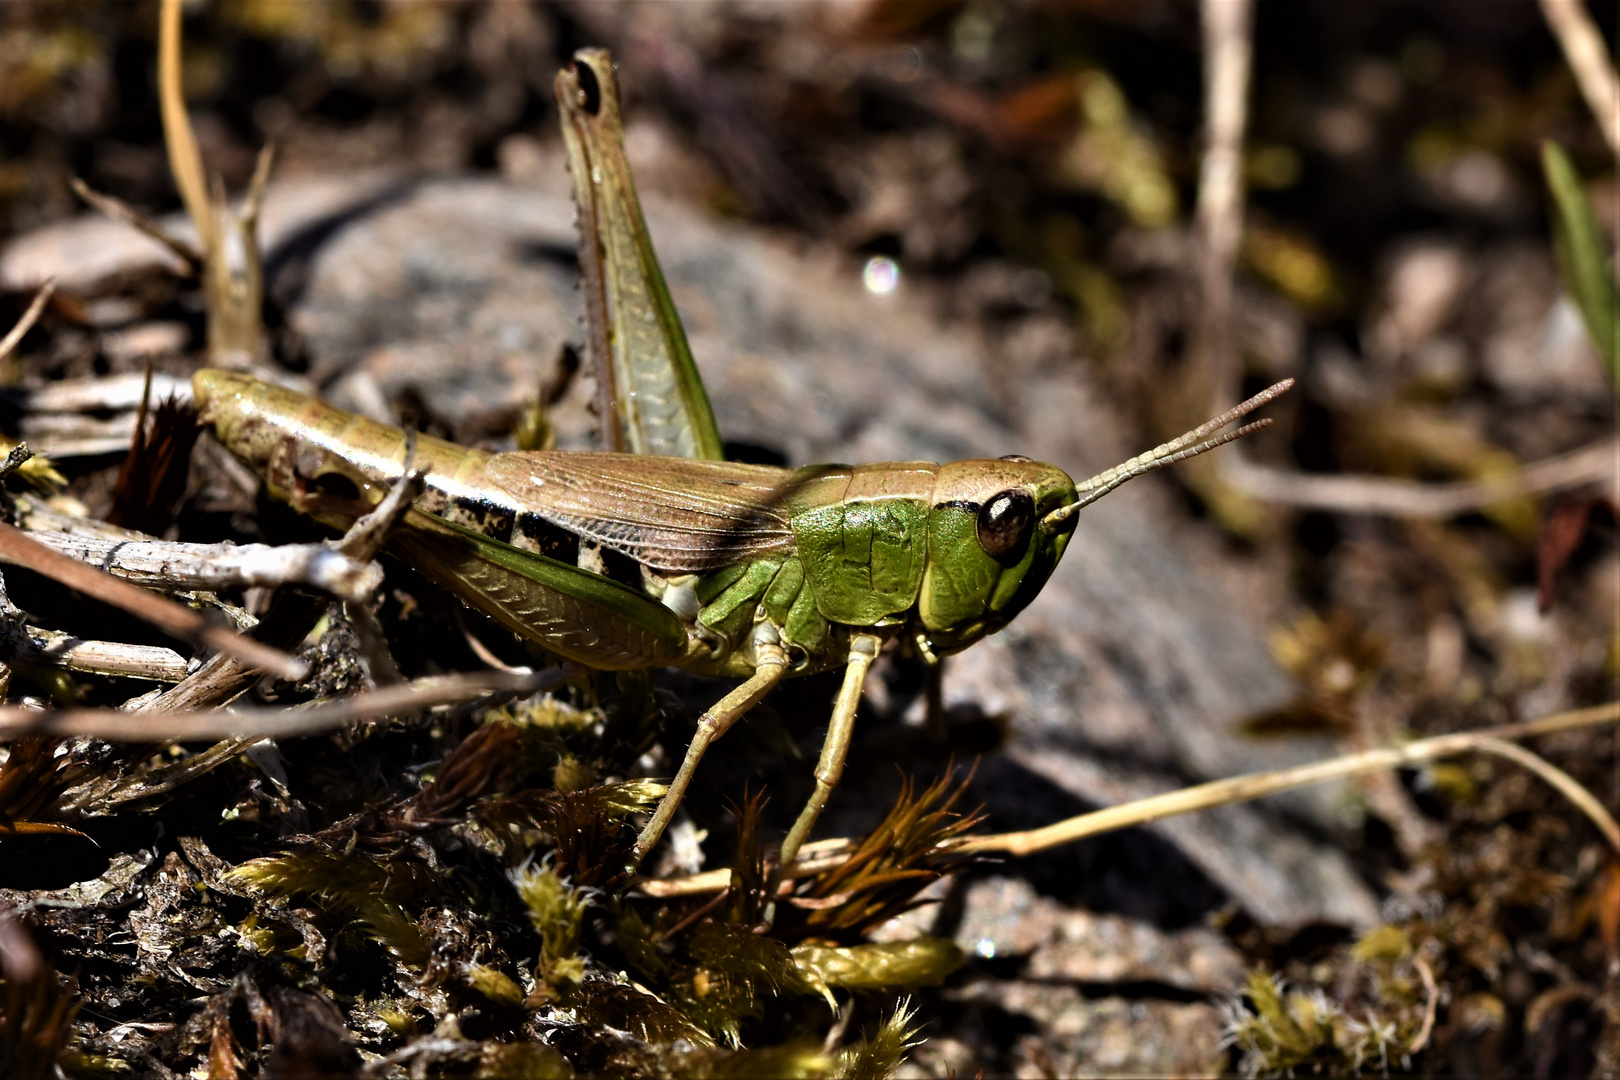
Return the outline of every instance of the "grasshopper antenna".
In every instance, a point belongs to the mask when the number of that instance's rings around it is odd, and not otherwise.
[[[1294,379],[1285,379],[1191,431],[1078,484],[1076,501],[1051,512],[1041,520],[1042,529],[1049,530],[1071,517],[1081,509],[1134,478],[1219,447],[1270,425],[1271,419],[1261,419],[1226,433],[1209,437],[1215,432],[1282,394],[1293,386]]]

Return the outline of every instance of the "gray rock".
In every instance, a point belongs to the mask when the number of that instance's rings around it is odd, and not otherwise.
[[[1023,1035],[1013,1049],[1012,1075],[1019,1077],[1075,1076],[1215,1076],[1223,1073],[1222,1020],[1217,1007],[1203,1002],[1185,1003],[1112,997],[1086,999],[1076,987],[1035,982],[982,980],[966,986],[956,997],[1029,1017],[1038,1026],[1039,1034]]]
[[[11,240],[0,253],[0,288],[13,291],[31,290],[53,277],[61,290],[82,295],[94,295],[105,284],[155,266],[178,270],[182,262],[161,243],[130,227],[93,211],[41,228]],[[273,264],[275,251],[296,244],[308,231],[385,196],[398,182],[392,173],[378,171],[346,176],[308,177],[276,184],[268,190],[260,214],[260,244]],[[172,234],[195,243],[196,233],[185,213],[173,213],[158,220]]]
[[[1234,992],[1244,979],[1244,965],[1238,953],[1219,935],[1201,926],[1168,934],[1143,921],[1116,915],[1102,915],[1069,908],[1035,892],[1028,883],[1018,878],[992,877],[972,882],[965,890],[962,915],[954,938],[965,953],[988,959],[1015,956],[1028,958],[1022,975],[1035,980],[1097,984],[1122,983],[1157,983],[1196,993],[1227,994]]]

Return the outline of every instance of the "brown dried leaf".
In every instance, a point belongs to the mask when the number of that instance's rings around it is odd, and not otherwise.
[[[13,911],[0,912],[0,1027],[0,1074],[13,1080],[45,1080],[59,1076],[58,1063],[71,1038],[77,982],[70,977],[65,986],[59,984],[54,970],[44,959],[25,926]]]
[[[1537,545],[1537,597],[1539,610],[1545,614],[1551,610],[1555,601],[1557,576],[1579,546],[1586,533],[1591,514],[1600,500],[1591,496],[1569,496],[1557,500],[1543,518]]]
[[[838,899],[836,904],[819,905],[803,914],[803,933],[859,935],[916,905],[915,897],[927,884],[971,861],[973,857],[943,845],[966,832],[983,820],[979,812],[960,814],[953,809],[966,790],[972,774],[956,783],[950,770],[918,794],[908,778],[887,817],[857,845],[847,860],[813,878],[799,895],[818,900]]]
[[[107,516],[108,523],[160,537],[173,521],[173,511],[187,484],[190,456],[200,430],[195,409],[188,403],[181,403],[171,398],[160,403],[147,424],[146,401],[143,397],[130,452],[120,469],[113,493],[113,505]]]

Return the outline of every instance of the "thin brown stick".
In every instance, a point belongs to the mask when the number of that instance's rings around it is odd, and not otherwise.
[[[1362,752],[1298,767],[1219,780],[1083,814],[1043,828],[1011,833],[962,838],[948,846],[966,852],[998,852],[1021,856],[1109,832],[1147,824],[1163,818],[1251,800],[1326,781],[1425,762],[1472,751],[1498,752],[1497,743],[1620,721],[1620,701],[1562,713],[1527,722],[1418,740],[1406,745]],[[635,887],[646,895],[662,898],[712,892],[729,884],[728,869],[677,878],[639,881]],[[806,844],[803,857],[784,873],[784,879],[805,876],[835,864],[854,842],[847,838]]]
[[[294,657],[207,621],[201,614],[74,560],[37,541],[10,524],[0,523],[0,560],[26,565],[40,574],[94,598],[127,611],[180,638],[208,646],[259,669],[296,681],[306,676],[308,666]]]
[[[1534,773],[1562,794],[1594,823],[1616,854],[1620,856],[1620,824],[1593,794],[1565,771],[1558,768],[1542,757],[1515,744],[1487,736],[1479,736],[1474,749],[1506,758]]]
[[[1597,120],[1603,136],[1615,155],[1620,159],[1620,80],[1597,27],[1581,0],[1541,0],[1541,7],[1549,27],[1559,43],[1587,103]]]
[[[1423,1019],[1419,1030],[1408,1048],[1408,1053],[1416,1054],[1426,1046],[1433,1030],[1436,1018],[1439,992],[1432,970],[1422,956],[1414,958],[1414,964],[1424,985],[1426,998]]]
[[[70,186],[81,199],[110,218],[128,225],[162,245],[180,260],[183,270],[194,276],[202,265],[203,254],[187,240],[170,234],[161,224],[148,218],[120,199],[94,190],[79,177],[70,179]]]
[[[1479,741],[1523,738],[1620,720],[1620,701],[1592,708],[1554,715],[1536,721],[1435,737],[1401,746],[1375,749],[1298,767],[1219,780],[1085,814],[1043,828],[1021,832],[966,839],[959,846],[964,850],[1025,855],[1102,833],[1149,823],[1161,818],[1260,798],[1290,789],[1381,770],[1416,764],[1479,749]]]
[[[301,707],[215,710],[192,712],[76,709],[47,712],[16,707],[0,707],[0,739],[13,739],[27,734],[79,735],[115,741],[144,742],[172,742],[243,737],[278,738],[312,734],[358,720],[406,712],[424,707],[473,699],[493,691],[535,693],[554,688],[578,676],[578,669],[566,665],[525,676],[493,671],[429,678]]]
[[[1257,499],[1303,508],[1419,519],[1444,519],[1512,499],[1544,495],[1601,482],[1612,484],[1620,473],[1620,440],[1605,440],[1562,455],[1528,465],[1515,473],[1494,480],[1429,483],[1363,475],[1315,475],[1275,469],[1232,458],[1227,461],[1227,477],[1234,487]]]
[[[8,356],[37,321],[41,314],[46,303],[55,290],[55,281],[53,277],[45,281],[37,291],[34,298],[17,323],[0,341],[0,360]]]
[[[1202,345],[1217,377],[1215,388],[1224,405],[1236,380],[1228,377],[1232,361],[1230,345],[1230,317],[1234,266],[1244,226],[1242,150],[1247,120],[1247,99],[1252,63],[1253,0],[1204,0],[1200,6],[1203,32],[1206,146],[1201,165],[1196,211],[1196,226],[1200,240],[1199,263],[1202,310]]]

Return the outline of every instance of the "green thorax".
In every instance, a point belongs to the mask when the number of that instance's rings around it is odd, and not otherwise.
[[[816,466],[801,471],[787,498],[796,551],[779,558],[759,559],[702,575],[695,585],[702,627],[722,637],[730,649],[738,648],[762,619],[776,628],[797,666],[816,668],[843,662],[832,641],[845,627],[878,628],[902,623],[916,605],[926,563],[928,517],[937,466],[929,463],[887,463],[874,466]]]

